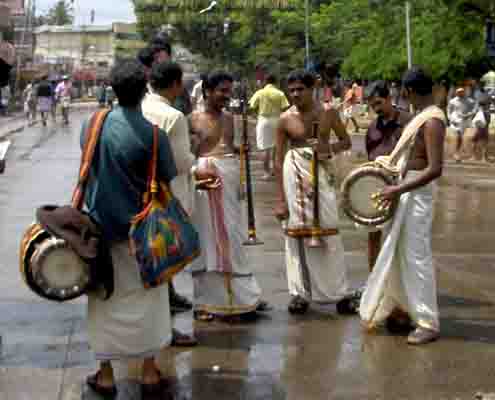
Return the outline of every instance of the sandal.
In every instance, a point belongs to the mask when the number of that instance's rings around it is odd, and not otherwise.
[[[256,308],[256,312],[264,312],[271,311],[273,308],[267,301],[261,300],[258,304]]]
[[[360,303],[363,292],[363,289],[358,289],[353,292],[345,297],[336,304],[337,311],[339,314],[346,315],[357,314],[359,311]]]
[[[198,343],[197,339],[192,335],[189,335],[181,332],[174,328],[172,330],[172,339],[171,346],[182,347],[189,347],[196,346]]]
[[[195,311],[194,314],[194,319],[198,321],[206,322],[210,322],[214,320],[214,315],[205,311]]]
[[[112,387],[107,387],[103,386],[98,383],[98,379],[100,375],[101,371],[99,371],[93,375],[88,376],[86,380],[87,385],[95,392],[99,394],[100,396],[105,397],[115,397],[117,394],[117,390],[115,385],[110,386]]]
[[[294,296],[289,304],[288,309],[289,313],[294,314],[304,314],[307,310],[309,306],[309,303],[301,297],[299,296]]]

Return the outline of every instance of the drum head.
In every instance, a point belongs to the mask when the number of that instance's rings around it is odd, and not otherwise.
[[[355,169],[345,180],[342,185],[342,203],[343,209],[347,216],[361,225],[374,226],[382,224],[392,217],[397,205],[397,201],[394,202],[390,208],[383,210],[378,209],[376,201],[372,196],[382,191],[385,187],[394,183],[393,177],[388,174],[381,167],[375,166],[366,166]]]
[[[55,238],[36,224],[31,227],[25,234],[21,248],[21,273],[28,287],[40,296],[48,300],[65,301],[79,297],[85,293],[90,281],[89,267],[63,240]]]
[[[40,265],[35,279],[42,279],[48,286],[54,290],[68,290],[85,283],[87,276],[87,266],[73,250],[66,246],[51,247],[39,261]]]

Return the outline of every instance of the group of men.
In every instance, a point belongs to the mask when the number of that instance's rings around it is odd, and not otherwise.
[[[72,93],[72,84],[68,76],[63,76],[59,83],[55,83],[48,80],[48,76],[44,75],[39,81],[30,82],[23,91],[24,105],[24,111],[29,122],[35,122],[38,112],[40,113],[43,127],[47,125],[48,116],[50,113],[54,123],[56,120],[56,114],[57,106],[60,107],[64,124],[69,124],[69,110]]]
[[[173,303],[189,307],[188,300],[177,294],[172,283],[146,290],[140,280],[135,259],[128,253],[127,238],[131,218],[139,212],[147,178],[147,163],[151,153],[153,124],[160,128],[158,177],[170,185],[174,194],[189,212],[201,238],[202,254],[191,265],[194,287],[194,315],[197,320],[210,321],[216,317],[241,315],[269,309],[242,244],[246,231],[242,225],[239,149],[234,142],[234,116],[225,110],[232,95],[233,77],[225,72],[214,72],[202,78],[200,107],[187,117],[180,110],[184,93],[182,68],[171,60],[171,46],[161,38],[156,38],[138,57],[115,66],[111,74],[111,83],[119,104],[106,118],[91,174],[85,201],[90,214],[103,228],[115,265],[115,291],[110,299],[104,301],[95,294],[89,294],[88,325],[90,344],[101,364],[98,372],[86,381],[99,394],[115,396],[116,390],[111,360],[143,358],[143,391],[156,391],[162,381],[155,357],[163,346],[173,343],[194,343],[194,339],[173,330],[170,310]],[[249,103],[259,114],[258,139],[272,141],[261,149],[266,150],[265,173],[269,174],[273,148],[275,152],[274,170],[276,178],[277,202],[274,214],[285,224],[285,254],[290,301],[287,309],[294,314],[303,314],[312,303],[337,304],[347,301],[351,295],[342,240],[338,227],[338,210],[334,173],[330,161],[332,157],[351,148],[351,141],[337,110],[314,99],[315,77],[307,71],[294,71],[287,78],[291,106],[271,76],[262,93],[255,94]],[[399,209],[381,241],[375,232],[370,235],[370,265],[373,269],[361,303],[361,316],[367,328],[375,328],[383,323],[411,331],[407,342],[414,344],[426,343],[437,338],[439,333],[435,280],[431,254],[432,193],[434,180],[441,175],[445,122],[433,106],[431,78],[419,68],[406,72],[404,85],[419,114],[415,117],[393,109],[387,87],[377,83],[368,100],[379,116],[368,131],[367,148],[371,159],[391,152],[408,120],[416,124],[416,138],[401,181],[383,190],[380,200],[385,206],[395,198],[400,198]],[[312,223],[314,181],[311,158],[315,150],[319,157],[319,193],[321,226],[328,234],[322,238],[323,246],[316,248],[307,246],[307,238],[297,235]],[[82,145],[86,136],[86,124],[82,131]],[[269,131],[273,138],[263,137]],[[333,131],[337,140],[330,140]],[[315,122],[319,129],[315,137]]]

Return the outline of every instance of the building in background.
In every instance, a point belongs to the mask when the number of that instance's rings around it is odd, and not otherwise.
[[[48,71],[54,80],[65,74],[71,74],[75,83],[82,82],[82,86],[91,87],[98,82],[106,79],[112,66],[121,59],[136,57],[137,52],[146,45],[138,33],[136,24],[115,22],[111,25],[55,26],[44,25],[34,29],[34,33],[36,46],[34,52],[34,62],[39,71]],[[189,76],[196,77],[198,68],[195,63],[195,56],[186,49],[174,43],[174,59],[183,66],[186,81]]]

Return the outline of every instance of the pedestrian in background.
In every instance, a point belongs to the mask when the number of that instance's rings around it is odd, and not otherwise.
[[[98,102],[100,108],[104,108],[106,104],[106,86],[105,82],[101,82],[98,86],[96,90],[96,98]]]
[[[478,102],[479,107],[477,112],[473,120],[473,127],[475,128],[475,132],[473,138],[474,148],[473,152],[475,157],[480,158],[485,161],[488,161],[487,153],[487,149],[489,140],[489,127],[491,122],[490,103],[490,98],[486,94],[479,97]]]
[[[34,122],[35,118],[35,112],[36,96],[35,91],[34,82],[29,82],[23,92],[24,106],[24,112],[26,116],[28,123]]]
[[[261,179],[269,179],[274,175],[271,166],[274,162],[276,136],[276,132],[281,113],[290,106],[290,105],[284,93],[276,87],[277,77],[273,74],[269,73],[266,77],[266,84],[264,88],[259,90],[253,95],[249,101],[249,106],[258,113],[258,119],[256,129],[257,146],[259,150],[264,151],[264,174]]]
[[[458,162],[462,162],[461,151],[463,144],[463,137],[467,128],[471,127],[471,121],[476,113],[476,104],[474,100],[467,96],[464,87],[460,87],[455,91],[456,95],[449,103],[447,112],[450,123],[450,127],[456,134],[456,151],[453,158]]]
[[[42,125],[46,127],[47,123],[48,113],[52,112],[53,104],[54,91],[52,85],[48,80],[48,76],[44,75],[41,79],[40,83],[39,83],[36,96],[38,100],[38,109],[41,115],[42,121]]]
[[[357,90],[358,86],[355,82],[351,87],[347,86],[344,97],[343,108],[343,115],[344,123],[346,130],[350,120],[354,126],[354,130],[356,133],[359,132],[359,126],[356,120],[356,114],[357,116],[359,105],[358,107],[359,99]]]
[[[113,109],[115,98],[115,94],[113,89],[111,85],[107,85],[105,89],[105,98],[107,106],[108,107],[111,109]]]

